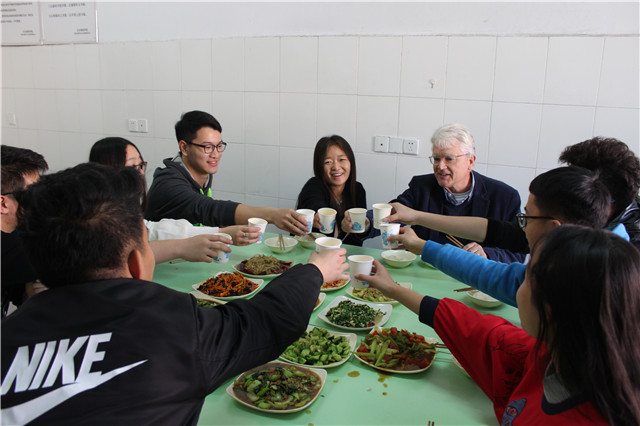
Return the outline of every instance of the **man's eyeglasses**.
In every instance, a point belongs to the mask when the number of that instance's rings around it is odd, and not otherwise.
[[[146,169],[148,162],[144,161],[139,164],[134,165],[130,166],[142,172],[144,172]]]
[[[204,154],[208,154],[212,153],[215,148],[218,152],[222,152],[226,149],[227,143],[225,142],[220,142],[220,143],[216,145],[210,144],[204,145],[191,142],[186,143],[192,145],[197,146],[203,148]]]
[[[440,163],[443,159],[446,165],[450,165],[454,164],[457,160],[457,158],[462,156],[466,156],[469,154],[461,154],[459,155],[447,155],[442,157],[436,156],[432,156],[428,157],[431,163],[432,164],[436,165]]]
[[[548,216],[528,216],[523,213],[520,213],[516,214],[517,221],[520,228],[525,228],[527,225],[527,221],[530,219],[537,219],[554,220],[555,218]]]

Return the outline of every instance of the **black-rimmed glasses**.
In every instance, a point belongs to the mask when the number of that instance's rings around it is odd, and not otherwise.
[[[436,165],[440,163],[442,161],[444,161],[446,165],[450,165],[454,164],[457,160],[457,158],[462,156],[466,156],[469,154],[462,154],[458,155],[447,155],[442,157],[436,156],[430,156],[428,157],[431,163],[432,164]]]
[[[203,148],[204,154],[208,154],[212,153],[215,148],[218,152],[222,152],[226,149],[227,143],[222,141],[220,143],[216,145],[212,144],[202,145],[204,144],[199,144],[191,142],[186,143],[192,145],[197,146]]]
[[[527,225],[527,221],[530,219],[539,219],[550,220],[554,220],[555,218],[548,216],[529,216],[523,213],[519,213],[517,214],[516,215],[517,221],[520,228],[525,228]]]

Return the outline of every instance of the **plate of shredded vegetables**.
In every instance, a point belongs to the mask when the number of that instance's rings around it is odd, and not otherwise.
[[[262,255],[254,255],[248,259],[244,260],[239,264],[233,267],[235,270],[246,276],[256,278],[270,278],[278,276],[293,266],[294,262],[280,260],[272,256]]]
[[[341,365],[347,361],[356,347],[358,338],[354,333],[339,333],[330,331],[326,329],[310,325],[300,338],[289,346],[285,350],[279,357],[283,361],[297,365],[311,366],[318,368],[329,368]]]
[[[378,325],[382,325],[388,321],[392,311],[392,305],[388,304],[378,304],[350,299],[344,296],[337,296],[323,311],[318,314],[318,317],[329,324],[343,329],[359,331],[369,330],[373,328],[377,317],[382,317]]]
[[[362,362],[374,368],[387,372],[406,374],[418,373],[427,370],[432,364],[437,354],[436,341],[430,342],[421,335],[392,327],[381,329],[375,329],[364,338],[354,354]]]
[[[379,290],[371,287],[359,288],[349,287],[346,291],[347,294],[355,299],[366,301],[368,302],[381,303],[398,304],[397,300],[388,297],[383,295]],[[412,283],[395,283],[405,288],[412,289]]]
[[[346,286],[350,281],[350,279],[348,280],[337,280],[329,282],[324,282],[321,287],[321,291],[327,292],[328,291],[333,291],[338,290]]]
[[[230,300],[247,297],[257,292],[264,281],[259,279],[249,279],[237,272],[221,272],[201,283],[192,285],[194,289],[203,294],[215,299],[226,300]]]
[[[326,370],[322,369],[310,368],[274,361],[255,368],[245,372],[226,388],[227,394],[240,403],[244,405],[262,412],[276,413],[291,413],[304,410],[314,402],[322,390],[327,376]]]

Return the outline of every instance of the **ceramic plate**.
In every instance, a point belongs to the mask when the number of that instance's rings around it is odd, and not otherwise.
[[[211,296],[199,291],[199,287],[204,283],[204,281],[200,283],[192,285],[193,288],[200,294],[204,296],[209,300],[213,299],[214,301],[218,300],[222,301],[226,301],[243,298],[246,298],[254,294],[259,291],[261,287],[265,280],[259,279],[246,278],[257,285],[256,289],[249,293],[244,295],[233,296],[221,297],[217,297]],[[216,276],[226,272],[221,272],[215,275]]]
[[[339,285],[335,287],[331,287],[323,288],[321,286],[321,291],[325,292],[329,292],[333,291],[338,290],[346,286],[350,281],[350,279],[348,280],[337,280],[341,282],[340,283]],[[323,285],[324,287],[325,283],[323,283]]]
[[[233,388],[236,381],[237,381],[247,374],[260,369],[264,369],[272,364],[275,364],[287,366],[291,366],[291,364],[284,363],[276,361],[272,361],[259,367],[249,370],[241,375],[226,388],[226,393],[241,404],[256,410],[268,413],[279,414],[283,414],[292,413],[304,410],[312,404],[318,397],[321,393],[327,378],[327,374],[326,370],[322,369],[306,367],[295,366],[296,368],[313,372],[321,379],[321,386],[313,399],[303,406],[285,410],[269,409],[264,409],[244,401],[237,396]]]
[[[355,353],[357,359],[363,363],[381,371],[399,374],[415,374],[420,373],[430,368],[435,360],[437,355],[438,350],[436,347],[436,351],[430,363],[425,367],[420,369],[412,370],[396,370],[379,366],[377,366],[370,362],[360,357],[356,351]],[[425,338],[426,343],[437,343],[437,339],[431,338]]]
[[[247,277],[256,278],[273,278],[278,276],[282,274],[281,273],[273,274],[257,275],[248,273],[240,269],[242,264],[241,262],[240,264],[234,265],[233,268],[236,271],[242,274]],[[292,261],[282,261],[281,259],[281,262],[289,262],[291,263],[287,269],[291,268],[295,263]]]
[[[322,304],[324,301],[326,297],[326,294],[324,293],[320,293],[318,297],[317,302],[313,310],[314,311],[318,309]]]
[[[281,355],[279,359],[291,364],[315,368],[329,368],[336,367],[345,363],[351,356],[357,344],[357,335],[352,333],[343,333],[335,332],[327,330],[330,336],[341,336],[345,337],[348,341],[350,345],[350,351],[349,355],[344,358],[340,361],[320,366],[311,366],[306,364],[302,364],[294,362],[285,358]],[[321,328],[311,325],[307,327],[307,332],[315,328]]]
[[[372,303],[389,304],[395,304],[400,303],[396,300],[386,301],[374,301],[366,300],[353,294],[353,287],[349,287],[346,291],[347,294],[355,299],[363,301]],[[412,284],[410,283],[399,283],[397,284],[405,288],[412,289]]]
[[[347,327],[338,325],[329,320],[326,315],[329,310],[338,305],[342,301],[349,301],[356,304],[367,305],[374,309],[382,311],[384,315],[383,315],[382,321],[377,325],[381,326],[387,322],[392,312],[392,305],[388,304],[379,304],[355,300],[344,296],[337,296],[323,311],[318,314],[318,317],[327,323],[338,328],[355,331],[363,331],[370,330],[375,326],[365,327]]]

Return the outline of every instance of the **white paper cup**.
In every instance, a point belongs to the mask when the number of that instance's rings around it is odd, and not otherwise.
[[[337,212],[335,209],[325,207],[318,210],[318,213],[321,227],[320,232],[327,234],[332,233],[334,230]]]
[[[361,274],[370,275],[372,269],[373,263],[373,257],[366,255],[352,255],[348,257],[349,265],[349,271],[351,278],[351,286],[354,288],[364,288],[369,287],[369,283],[355,278],[355,274]]]
[[[374,220],[373,227],[377,229],[381,229],[379,227],[382,222],[382,219],[390,215],[391,213],[392,207],[390,204],[382,203],[378,203],[372,205],[373,211],[373,218]]]
[[[320,237],[315,240],[316,247],[316,251],[321,252],[329,250],[334,250],[340,248],[342,243],[341,239],[330,237]]]
[[[229,259],[230,253],[218,249],[217,254],[214,258],[213,256],[213,261],[217,263],[227,263]],[[232,238],[229,234],[223,233],[216,233],[213,235],[218,235],[226,238],[230,240],[232,240]]]
[[[268,222],[264,219],[260,218],[250,218],[248,221],[248,225],[254,227],[260,227],[260,229],[262,233],[259,238],[259,241],[256,242],[256,244],[260,244],[262,242],[265,230]]]
[[[396,241],[387,241],[388,236],[399,235],[400,223],[388,223],[382,222],[379,226],[381,233],[382,245],[383,249],[393,249],[398,248],[400,242]]]
[[[362,233],[365,231],[366,221],[366,216],[367,210],[363,208],[352,208],[348,210],[352,224],[352,233]]]
[[[310,209],[299,209],[295,211],[304,217],[304,218],[308,223],[308,227],[306,231],[306,233],[310,233],[312,230],[315,215],[315,211]]]

